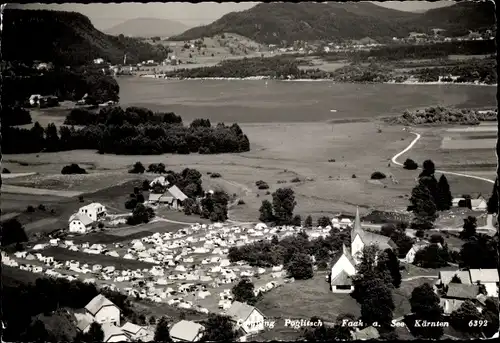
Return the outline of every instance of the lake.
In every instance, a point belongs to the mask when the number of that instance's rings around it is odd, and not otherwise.
[[[130,77],[116,78],[120,87],[120,104],[125,107],[132,106],[143,106],[155,111],[170,111],[180,115],[186,123],[197,118],[209,118],[212,123],[223,122],[227,123],[310,122],[349,118],[369,118],[388,115],[397,115],[408,109],[437,105],[463,107],[496,107],[496,87],[459,85],[405,85],[383,84],[336,84],[326,81],[313,82],[260,80],[251,81],[223,80],[172,80]]]

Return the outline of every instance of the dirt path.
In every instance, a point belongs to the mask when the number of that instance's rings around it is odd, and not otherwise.
[[[409,132],[417,136],[416,137],[404,150],[403,150],[397,154],[392,157],[391,162],[399,166],[403,166],[404,165],[396,160],[402,155],[409,151],[418,141],[421,137],[421,135],[415,132]],[[494,184],[496,182],[493,180],[477,176],[467,174],[452,172],[441,170],[436,170],[436,172],[439,172],[443,174],[447,174],[452,175],[459,176],[467,178],[475,179]]]
[[[422,278],[435,279],[436,279],[439,277],[437,276],[421,275],[419,276],[415,276],[402,279],[401,281],[410,281]]]

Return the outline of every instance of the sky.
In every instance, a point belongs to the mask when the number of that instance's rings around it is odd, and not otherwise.
[[[60,4],[12,4],[7,6],[8,8],[45,9],[80,12],[88,17],[97,29],[101,30],[105,30],[123,22],[129,19],[138,18],[155,18],[175,20],[189,26],[195,26],[208,24],[218,19],[229,12],[246,10],[258,4],[258,2],[245,2],[241,3],[227,2],[221,3],[209,2],[195,3],[197,4],[177,2],[175,3],[146,3],[92,4],[76,4],[72,3]],[[451,1],[438,1],[434,2],[420,1],[389,1],[385,2],[374,2],[377,4],[386,7],[406,11],[418,11],[451,5],[455,2]]]

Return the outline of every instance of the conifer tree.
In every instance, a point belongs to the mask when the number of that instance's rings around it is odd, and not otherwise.
[[[442,211],[444,210],[448,210],[451,208],[453,199],[447,179],[445,175],[443,174],[440,178],[437,187],[437,191],[438,195],[436,203],[438,210]]]

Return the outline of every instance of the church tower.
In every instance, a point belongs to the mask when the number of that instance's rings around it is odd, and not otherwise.
[[[354,221],[353,227],[351,231],[351,253],[356,262],[359,262],[358,257],[359,255],[362,251],[364,246],[363,237],[363,230],[361,224],[359,212],[359,207],[357,207],[356,211],[356,215]]]

